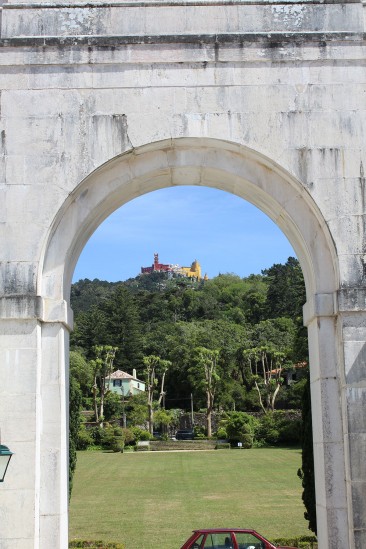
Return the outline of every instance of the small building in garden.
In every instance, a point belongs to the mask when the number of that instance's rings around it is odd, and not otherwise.
[[[106,388],[115,393],[121,396],[125,396],[126,397],[135,395],[145,391],[145,383],[137,378],[136,371],[134,368],[132,375],[120,370],[117,370],[111,374],[111,375],[106,381]]]
[[[297,382],[304,378],[307,374],[309,370],[308,369],[308,363],[305,361],[301,362],[299,362],[295,364],[293,364],[293,367],[288,369],[284,372],[285,382],[286,385],[292,385],[292,384]]]
[[[268,378],[279,376],[282,377],[284,381],[284,385],[288,386],[301,380],[307,375],[308,371],[308,362],[304,361],[292,365],[292,367],[281,368],[273,369],[265,373]]]

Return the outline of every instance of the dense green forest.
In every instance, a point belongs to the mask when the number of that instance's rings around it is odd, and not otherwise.
[[[302,326],[302,306],[305,301],[305,289],[301,269],[297,260],[291,256],[285,264],[276,264],[257,275],[241,278],[234,274],[223,274],[206,281],[194,281],[184,278],[169,278],[167,273],[155,273],[142,275],[124,282],[113,283],[97,280],[82,280],[72,285],[71,300],[75,318],[75,327],[71,337],[71,373],[81,387],[84,406],[91,407],[93,372],[90,363],[94,364],[96,346],[116,347],[112,369],[120,369],[131,374],[135,368],[140,379],[146,380],[146,357],[154,356],[170,364],[165,376],[164,397],[165,408],[189,409],[193,393],[196,410],[207,408],[207,382],[202,351],[216,351],[213,377],[211,381],[214,399],[213,408],[217,410],[257,411],[278,408],[300,408],[302,383],[286,384],[288,373],[298,374],[294,365],[308,361],[306,332]]]

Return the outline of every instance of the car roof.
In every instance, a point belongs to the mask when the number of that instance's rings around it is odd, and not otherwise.
[[[198,533],[207,533],[214,532],[212,533],[218,532],[216,533],[223,532],[238,532],[249,533],[253,532],[257,533],[254,529],[250,528],[208,528],[206,529],[199,529],[193,530],[193,532]]]

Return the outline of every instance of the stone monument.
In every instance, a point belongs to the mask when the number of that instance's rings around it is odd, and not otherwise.
[[[366,3],[355,0],[305,0],[297,2],[268,0],[68,0],[0,0],[0,136],[1,305],[0,310],[0,424],[3,442],[15,452],[4,483],[0,487],[0,548],[5,549],[66,549],[68,541],[67,432],[68,344],[72,321],[69,299],[72,274],[82,248],[95,229],[115,209],[143,193],[175,185],[203,185],[225,190],[252,202],[273,219],[290,241],[302,265],[308,294],[303,316],[309,332],[319,549],[366,548],[366,288],[365,168],[366,164]]]

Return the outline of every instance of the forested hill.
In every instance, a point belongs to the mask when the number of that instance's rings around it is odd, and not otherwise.
[[[133,295],[141,291],[160,292],[177,288],[197,288],[202,287],[203,282],[198,282],[194,279],[182,278],[183,277],[170,278],[167,273],[161,272],[154,272],[150,274],[140,275],[134,278],[131,278],[125,281],[113,282],[102,281],[98,279],[91,280],[87,279],[80,280],[72,285],[71,290],[71,302],[74,314],[87,311],[93,306],[99,304],[107,299],[111,298],[117,287],[122,285],[128,288]]]
[[[225,310],[230,315],[243,319],[243,314],[247,321],[251,318],[272,318],[280,316],[288,316],[294,319],[302,314],[302,306],[305,301],[305,290],[302,272],[297,259],[290,257],[285,264],[275,264],[260,274],[242,278],[232,273],[219,275],[211,280],[199,282],[181,277],[169,278],[167,273],[156,272],[117,282],[83,279],[73,284],[71,288],[71,304],[75,316],[82,312],[86,312],[94,306],[99,306],[113,296],[118,287],[123,286],[132,294],[160,293],[160,297],[154,297],[155,302],[161,300],[162,307],[175,296],[185,297],[182,301],[187,303],[187,296],[192,295],[191,290],[195,290],[197,311],[198,317],[208,318],[219,314]],[[206,309],[219,307],[214,314]]]
[[[302,306],[306,300],[303,277],[298,261],[290,257],[285,264],[276,264],[257,275],[242,278],[234,274],[223,274],[204,282],[195,282],[183,278],[170,279],[163,273],[144,275],[122,282],[112,283],[96,280],[81,280],[72,286],[71,301],[75,317],[75,328],[71,338],[71,349],[84,357],[88,361],[94,358],[93,349],[94,345],[110,345],[118,347],[114,366],[130,373],[135,367],[140,378],[144,377],[143,357],[155,355],[172,363],[166,379],[167,397],[167,406],[183,405],[195,387],[195,380],[192,359],[198,347],[215,350],[219,353],[220,389],[217,394],[216,404],[225,407],[235,406],[239,409],[257,408],[252,389],[256,378],[248,374],[248,363],[255,369],[262,358],[289,365],[307,359],[307,345],[306,334],[302,326]],[[258,356],[262,353],[258,363],[250,362],[250,356]]]
[[[98,279],[91,280],[87,279],[83,279],[71,285],[71,305],[75,316],[82,312],[88,311],[93,306],[97,306],[107,299],[109,299],[118,286],[122,284],[122,282],[112,282],[102,281]]]

